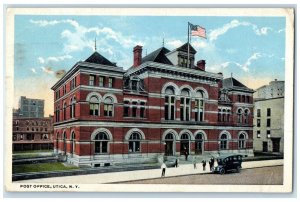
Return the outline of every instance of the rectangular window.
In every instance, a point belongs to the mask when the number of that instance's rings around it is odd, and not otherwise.
[[[257,109],[257,117],[261,117],[261,109]]]
[[[267,108],[267,116],[271,116],[271,108]]]
[[[104,87],[104,83],[105,79],[103,76],[100,76],[99,79],[99,85],[100,87]]]
[[[112,112],[113,114],[113,105],[111,104],[105,104],[104,107],[104,116],[112,117],[113,116]]]
[[[89,78],[89,84],[90,86],[94,86],[95,84],[95,75],[90,75]]]
[[[138,89],[137,84],[138,86],[138,81],[134,80],[133,79],[131,83],[132,85],[132,89],[133,91],[137,91]]]
[[[109,80],[108,87],[111,88],[113,87],[113,78],[109,78]]]
[[[271,131],[269,130],[267,130],[267,138],[271,138]]]
[[[271,127],[271,119],[268,118],[267,121],[267,127]]]
[[[136,107],[137,103],[135,102],[131,103],[133,104],[132,109],[132,117],[137,117],[137,105]]]
[[[260,127],[261,125],[261,120],[259,119],[257,119],[257,127]]]
[[[261,138],[261,136],[260,131],[257,131],[257,138]]]
[[[124,101],[123,115],[125,117],[129,117],[129,101]]]
[[[241,102],[241,95],[238,95],[238,102]]]
[[[141,104],[140,111],[140,116],[141,118],[145,118],[145,104],[146,103],[142,102],[141,102],[140,106]]]

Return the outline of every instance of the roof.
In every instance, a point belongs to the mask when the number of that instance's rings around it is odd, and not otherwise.
[[[170,52],[171,51],[164,47],[162,47],[154,51],[142,58],[142,63],[149,61],[160,63],[166,64],[173,65],[171,61],[166,57],[166,54]]]
[[[253,90],[249,88],[234,78],[232,77],[228,78],[227,78],[223,80],[223,88],[229,88],[233,89],[242,90],[253,91]]]
[[[87,62],[92,63],[105,65],[110,66],[115,66],[117,65],[113,63],[100,54],[96,51],[90,56],[90,57],[85,60],[85,62]]]
[[[188,52],[188,43],[186,43],[184,44],[175,50],[179,51]],[[189,52],[192,54],[196,54],[197,51],[190,45],[190,42],[189,45]]]

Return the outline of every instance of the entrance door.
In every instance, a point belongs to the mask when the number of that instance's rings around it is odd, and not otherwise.
[[[279,152],[280,150],[280,138],[272,138],[273,152]]]
[[[186,153],[184,152],[188,152],[189,154],[189,141],[181,141],[180,148],[180,154],[183,155]]]
[[[263,152],[268,152],[268,144],[265,140],[263,143]]]
[[[165,155],[168,156],[172,156],[173,154],[173,141],[166,141],[165,144],[166,142],[165,147]]]
[[[196,144],[195,147],[195,153],[201,155],[202,155],[203,147],[203,141],[196,141],[195,144]]]

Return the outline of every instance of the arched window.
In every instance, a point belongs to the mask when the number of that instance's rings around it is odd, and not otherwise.
[[[76,97],[74,97],[73,100],[71,110],[72,108],[72,116],[70,117],[74,118],[76,115],[76,113],[75,108],[76,110],[75,106],[76,102]]]
[[[90,99],[89,103],[90,109],[90,115],[98,116],[99,114],[99,100],[97,96],[92,96]]]
[[[129,153],[140,152],[140,142],[141,138],[139,133],[135,132],[131,134],[129,140]]]
[[[189,153],[190,143],[190,139],[189,134],[185,133],[181,135],[180,140],[180,152],[183,156],[186,152]]]
[[[238,123],[242,123],[243,118],[242,120],[243,113],[242,115],[242,109],[238,109],[237,115],[238,117],[238,121],[237,119]]]
[[[247,108],[244,112],[245,119],[244,120],[245,124],[248,124],[249,122],[249,111]]]
[[[59,143],[58,145],[59,139],[59,133],[57,133],[56,138],[56,146],[55,146],[58,151]]]
[[[64,132],[63,135],[62,139],[63,137],[63,151],[65,155],[66,153],[66,140],[67,136],[66,138],[66,132]]]
[[[166,88],[165,93],[165,120],[175,120],[175,92],[173,87],[170,86]]]
[[[75,143],[76,137],[75,136],[75,132],[73,131],[71,135],[71,154],[74,154],[75,153],[76,141]]]
[[[104,116],[111,117],[113,116],[113,99],[111,97],[107,97],[106,99],[105,97],[104,104]]]
[[[180,119],[183,121],[189,121],[190,119],[190,103],[191,105],[190,91],[188,89],[184,89],[181,91],[180,106]]]
[[[204,147],[203,146],[204,141],[202,140],[204,140],[203,135],[202,133],[198,133],[195,138],[195,153],[198,154],[202,154],[203,152]]]
[[[195,121],[203,121],[204,119],[204,92],[199,90],[199,91],[196,92],[195,105]]]
[[[56,122],[59,122],[60,120],[60,109],[59,104],[56,108]],[[33,122],[32,125],[34,125]]]
[[[95,143],[95,154],[99,154],[108,153],[108,143],[109,139],[107,134],[105,132],[101,132],[97,134],[94,139]]]
[[[245,149],[246,147],[246,138],[245,133],[244,135],[243,133],[239,135],[239,141],[238,146],[239,144],[239,149]]]
[[[174,153],[174,146],[175,142],[174,137],[172,133],[168,133],[165,137],[165,155],[168,156],[172,156]]]
[[[218,109],[218,121],[221,122],[222,120],[222,114],[221,109]]]
[[[220,148],[221,150],[225,150],[228,149],[228,138],[226,134],[222,134],[221,136],[220,143]]]

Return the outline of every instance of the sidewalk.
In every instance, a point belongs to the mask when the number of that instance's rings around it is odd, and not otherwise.
[[[146,179],[161,178],[161,169],[151,169],[149,170],[141,170],[120,172],[104,173],[99,174],[81,175],[74,176],[58,177],[38,179],[17,181],[13,183],[50,183],[73,184],[98,184],[109,183],[130,181]],[[185,175],[198,174],[211,173],[209,170],[209,166],[206,167],[206,171],[202,171],[202,166],[199,162],[197,165],[197,169],[194,169],[193,164],[187,164],[181,165],[177,168],[167,168],[165,177],[180,176]],[[242,169],[255,168],[259,167],[276,166],[283,165],[283,160],[282,159],[278,160],[257,161],[245,162],[242,163]]]

